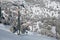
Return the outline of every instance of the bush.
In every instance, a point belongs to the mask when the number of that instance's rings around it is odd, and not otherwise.
[[[48,26],[47,29],[50,30],[52,29],[51,26]]]

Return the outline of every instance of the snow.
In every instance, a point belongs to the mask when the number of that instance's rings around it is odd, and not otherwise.
[[[19,36],[5,30],[8,30],[6,29],[7,27],[5,25],[1,24],[0,25],[0,40],[57,40],[57,39],[50,37],[46,37],[48,36],[38,34],[34,32],[28,32],[28,34],[25,34],[21,35],[23,34],[19,35]],[[8,28],[9,28],[10,27],[8,27]]]
[[[55,31],[56,27],[54,25],[51,30],[55,35],[56,33],[56,29]]]
[[[27,35],[21,36],[21,39],[24,40],[55,40],[57,39],[51,38],[43,35],[35,34],[35,33],[32,35]]]
[[[24,35],[20,35],[18,36],[14,34],[8,32],[0,29],[0,40],[56,40],[56,39],[45,36],[37,34],[38,33],[33,33],[33,35],[26,35],[28,34]]]
[[[0,29],[0,40],[19,40],[20,38],[16,35],[8,32]]]
[[[8,25],[0,24],[0,29],[10,32],[9,30],[10,26]]]

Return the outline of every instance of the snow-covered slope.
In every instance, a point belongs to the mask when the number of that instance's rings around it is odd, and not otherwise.
[[[34,33],[32,34],[34,35],[22,35],[18,36],[14,34],[8,32],[0,29],[0,40],[58,40],[50,37],[49,37],[41,35]]]
[[[0,40],[57,40],[55,38],[49,37],[42,35],[32,32],[31,32],[28,34],[20,35],[18,36],[8,31],[9,27],[10,26],[6,26],[2,24],[0,24]]]
[[[16,35],[8,32],[0,29],[0,40],[21,40],[19,39],[21,38]]]
[[[18,36],[10,32],[9,32],[8,28],[9,30],[9,26],[6,26],[2,24],[0,24],[0,40],[57,40],[55,38],[49,37],[42,35],[32,32],[29,32],[29,34],[20,35]]]
[[[11,26],[2,24],[0,24],[0,29],[10,32],[9,29]]]

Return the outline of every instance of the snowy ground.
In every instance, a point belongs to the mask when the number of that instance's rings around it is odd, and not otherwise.
[[[35,33],[32,34],[34,35],[21,35],[21,40],[57,40],[57,39],[49,37],[42,35]]]
[[[9,28],[9,27],[2,24],[0,24],[0,40],[57,40],[57,39],[49,37],[35,33],[31,32],[28,33],[30,34],[26,34],[20,35],[19,36],[14,34],[7,31]]]
[[[9,31],[10,26],[8,25],[0,24],[0,29],[10,32]]]

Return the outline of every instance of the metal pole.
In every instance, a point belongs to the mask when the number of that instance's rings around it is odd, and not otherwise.
[[[17,26],[18,30],[17,34],[20,35],[21,28],[20,19],[21,13],[20,15],[20,10],[18,10],[18,25]],[[12,4],[15,6],[18,6],[18,9],[20,9],[19,5],[16,4]],[[21,6],[25,8],[24,5],[20,5]]]
[[[20,15],[20,10],[18,10],[18,35],[20,35],[21,27],[20,19],[21,13]],[[25,8],[24,5],[20,5],[21,6]],[[20,8],[18,4],[18,9],[20,9]]]
[[[20,35],[20,27],[21,29],[20,22],[20,11],[18,9],[18,35]],[[18,8],[19,9],[20,9],[19,5]]]

